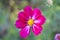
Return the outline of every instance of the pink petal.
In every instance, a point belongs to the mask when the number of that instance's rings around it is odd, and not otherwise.
[[[55,40],[60,40],[60,34],[58,32],[55,36]]]
[[[40,34],[42,30],[42,27],[39,25],[34,24],[32,28],[32,30],[35,36]]]
[[[37,8],[35,8],[33,12],[32,20],[33,18],[33,20],[37,18],[38,17],[40,17],[42,12],[40,12],[42,11]]]
[[[18,19],[23,22],[23,21],[27,21],[28,19],[27,15],[24,13],[24,11],[20,12],[18,14]]]
[[[18,28],[24,28],[26,25],[26,23],[19,21],[21,20],[16,20],[16,25],[15,23],[17,29]]]
[[[20,35],[22,38],[26,38],[30,33],[30,26],[26,26],[25,28],[21,29],[20,34]]]
[[[46,20],[44,16],[41,16],[41,17],[35,20],[34,23],[37,24],[41,25],[45,23]]]
[[[24,9],[25,13],[29,16],[32,16],[33,12],[32,14],[32,8],[30,6],[26,6]]]

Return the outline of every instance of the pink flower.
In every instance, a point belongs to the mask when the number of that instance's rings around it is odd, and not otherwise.
[[[55,40],[60,40],[60,34],[56,34],[55,36]]]
[[[32,32],[33,32],[35,36],[41,33],[42,31],[42,26],[45,22],[46,19],[45,18],[42,14],[41,10],[40,10],[37,8],[33,9],[29,6],[26,6],[22,12],[21,10],[18,14],[18,20],[16,20],[16,25],[15,23],[16,27],[17,28],[21,29],[19,33],[21,37],[25,38],[30,34],[30,30],[32,30]]]

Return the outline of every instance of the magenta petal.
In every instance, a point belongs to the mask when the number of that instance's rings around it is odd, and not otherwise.
[[[27,5],[24,9],[25,13],[29,16],[32,16],[33,12],[32,14],[32,7],[28,6]]]
[[[36,24],[37,24],[41,25],[44,24],[46,20],[44,16],[42,16],[33,22]]]
[[[24,19],[25,14],[24,16],[24,11],[19,11],[18,16],[18,18],[23,17]]]
[[[35,36],[40,34],[42,30],[42,27],[39,25],[34,24],[32,28],[32,30]]]
[[[16,25],[15,23],[17,29],[18,28],[24,28],[26,25],[26,23],[22,22],[19,21],[21,20],[16,20]],[[22,27],[22,25],[23,25],[23,26]]]
[[[21,37],[24,38],[25,38],[29,35],[30,31],[30,26],[26,26],[25,28],[21,29],[20,34]]]
[[[37,8],[35,8],[33,12],[32,20],[33,18],[33,20],[37,18],[38,17],[40,17],[42,12],[40,12],[42,11]]]
[[[41,15],[41,13],[42,13],[40,9],[36,8],[34,10],[34,14],[37,13],[37,15]]]
[[[23,22],[24,21],[28,20],[28,19],[25,13],[24,12],[24,11],[20,12],[18,14],[18,19]]]

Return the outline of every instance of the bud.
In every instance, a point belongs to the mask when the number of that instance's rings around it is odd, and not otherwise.
[[[48,5],[52,5],[53,3],[53,1],[51,0],[47,0]]]

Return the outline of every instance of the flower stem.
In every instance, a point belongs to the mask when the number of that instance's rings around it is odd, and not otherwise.
[[[26,40],[27,40],[27,38],[23,39]]]

